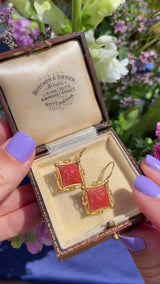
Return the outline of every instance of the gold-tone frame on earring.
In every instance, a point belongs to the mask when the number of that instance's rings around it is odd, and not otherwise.
[[[82,185],[83,182],[84,184],[84,179],[85,173],[80,163],[80,159],[71,160],[69,159],[59,163],[55,163],[55,174],[54,174],[56,179],[59,190],[63,192],[68,191],[72,191],[78,188]],[[73,184],[69,185],[64,187],[62,183],[61,173],[60,172],[59,167],[62,166],[66,166],[71,164],[75,164],[76,163],[78,165],[79,171],[81,178],[82,182],[81,183]]]
[[[110,189],[109,190],[108,180],[104,180],[106,181],[99,181],[95,182],[91,185],[86,185],[85,182],[82,186],[82,194],[83,194],[82,198],[82,202],[85,207],[85,209],[87,216],[93,215],[97,215],[101,214],[105,211],[114,207],[112,193]],[[93,211],[91,211],[88,197],[87,192],[90,188],[91,189],[102,186],[105,185],[106,189],[110,204],[110,206],[105,207],[97,209]]]

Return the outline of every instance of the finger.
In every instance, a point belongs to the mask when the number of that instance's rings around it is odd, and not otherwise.
[[[6,118],[0,118],[0,145],[2,144],[12,136],[12,133],[7,120]]]
[[[36,198],[31,185],[24,185],[22,186],[21,186],[16,189],[11,193],[3,200],[0,203],[0,217],[6,215],[23,207],[27,205],[36,201]]]
[[[2,241],[13,237],[26,232],[32,229],[38,224],[39,224],[42,219],[42,218],[39,207],[37,203],[38,202],[34,202],[30,204],[11,213],[5,216],[0,217],[0,229],[1,227],[0,234],[0,241]]]
[[[36,144],[34,140],[29,136],[26,134],[22,132],[17,132],[9,142],[6,148],[1,150],[0,153],[0,201],[2,200],[16,188],[27,174],[29,170],[34,159],[34,155],[35,155],[34,151]]]
[[[159,199],[145,195],[135,188],[133,190],[133,196],[136,203],[141,211],[146,216],[148,220],[150,220],[152,224],[153,224],[158,228],[160,229],[160,218],[159,220],[160,212],[160,199]]]
[[[144,159],[141,163],[141,168],[145,175],[152,180],[159,186],[160,186],[160,161],[153,157],[149,155],[146,156],[148,157]],[[155,163],[159,165],[159,169],[158,171],[158,166],[154,168],[152,167],[155,165],[150,166],[151,162],[150,162],[151,160]]]
[[[143,224],[143,225],[139,227],[124,233],[120,235],[120,239],[123,243],[128,249],[132,257],[144,279],[146,284],[156,283],[160,283],[160,232],[154,228],[146,224]]]
[[[160,186],[159,188],[160,182],[160,161],[150,156],[149,155],[149,159],[147,155],[147,158],[142,162],[141,167],[144,172],[147,176],[147,177],[141,175],[136,178],[135,183],[134,181],[135,186],[133,189],[133,196],[137,205],[147,218],[156,226],[160,229],[160,221],[158,215],[159,217],[160,211]]]

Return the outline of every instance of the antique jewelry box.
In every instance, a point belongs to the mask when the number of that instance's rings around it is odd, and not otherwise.
[[[37,143],[36,157],[29,174],[39,205],[53,241],[53,245],[58,258],[62,261],[71,257],[111,237],[118,238],[117,233],[133,225],[141,222],[143,218],[132,197],[132,188],[135,177],[141,173],[136,163],[110,125],[108,116],[83,32],[79,32],[45,41],[4,53],[0,55],[0,93],[1,103],[7,118],[14,133],[22,131],[30,135]],[[79,162],[81,167],[77,166]]]

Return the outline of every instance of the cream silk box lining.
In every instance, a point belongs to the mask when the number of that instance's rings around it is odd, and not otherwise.
[[[84,144],[66,152],[64,152],[56,156],[49,155],[48,157],[41,158],[35,161],[32,167],[33,172],[40,190],[42,197],[47,208],[50,219],[53,226],[59,243],[62,249],[67,248],[104,230],[106,225],[107,221],[112,220],[116,222],[121,222],[132,216],[136,215],[140,212],[133,200],[132,193],[132,188],[134,180],[138,173],[122,149],[119,143],[111,132],[107,134],[101,135],[90,142]],[[109,161],[115,161],[115,168],[109,182],[110,189],[112,190],[114,202],[114,208],[96,216],[86,216],[82,201],[82,193],[80,188],[72,192],[59,192],[54,175],[54,163],[62,161],[69,158],[73,158],[85,147],[87,147],[81,159],[81,163],[85,171],[85,179],[87,184],[90,184],[98,179],[100,173]]]
[[[93,88],[84,59],[82,51],[78,41],[75,40],[63,43],[46,50],[40,52],[36,52],[31,55],[22,56],[5,61],[0,64],[0,85],[5,95],[9,105],[18,129],[30,135],[37,143],[37,145],[45,144],[59,138],[97,124],[102,121],[102,116],[96,100]]]

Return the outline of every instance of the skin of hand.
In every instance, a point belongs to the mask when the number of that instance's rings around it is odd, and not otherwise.
[[[42,219],[40,211],[31,185],[27,185],[19,186],[19,185],[23,179],[27,174],[30,168],[35,156],[35,150],[32,151],[31,155],[27,154],[30,157],[25,158],[25,161],[20,161],[12,155],[12,150],[13,146],[12,144],[7,152],[7,146],[12,140],[12,134],[7,121],[5,118],[1,118],[0,121],[0,186],[0,241],[2,241],[26,232],[30,230],[38,224]]]
[[[145,157],[141,164],[141,168],[144,173],[146,177],[140,176],[137,184],[135,179],[135,185],[133,189],[133,196],[136,203],[140,209],[144,214],[150,222],[143,224],[138,227],[128,231],[120,235],[120,239],[128,249],[134,261],[144,280],[146,284],[160,284],[160,220],[160,169],[160,161],[148,155],[149,159],[151,158],[152,162],[149,166]],[[150,183],[153,181],[153,184]]]

